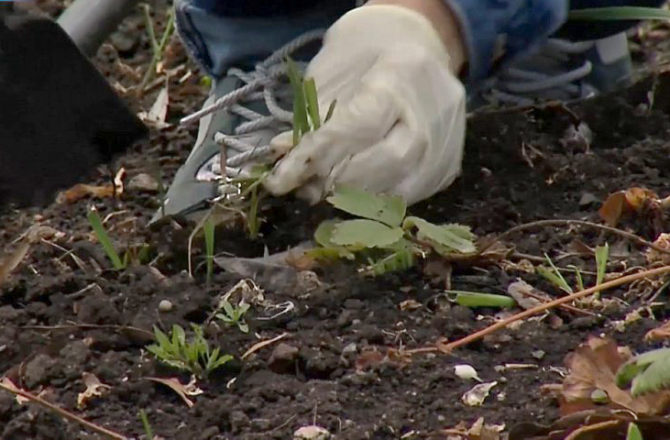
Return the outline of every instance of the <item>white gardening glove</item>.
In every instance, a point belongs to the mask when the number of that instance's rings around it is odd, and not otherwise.
[[[299,188],[298,195],[313,202],[320,200],[339,183],[351,184],[366,190],[401,195],[410,203],[427,198],[450,185],[460,173],[465,129],[465,90],[450,68],[450,56],[432,24],[421,14],[400,6],[377,5],[354,9],[342,17],[327,31],[322,49],[309,65],[305,76],[315,78],[322,116],[333,101],[337,101],[333,117],[317,131],[306,134],[298,145],[279,162],[265,183],[268,190],[277,196]],[[273,141],[276,146],[290,142],[289,133],[283,133]]]

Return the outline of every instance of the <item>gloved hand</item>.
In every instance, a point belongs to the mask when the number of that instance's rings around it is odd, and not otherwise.
[[[315,79],[322,116],[333,101],[337,101],[333,117],[317,131],[308,133],[275,167],[265,183],[269,192],[279,195],[298,189],[298,195],[312,202],[320,200],[339,183],[346,183],[374,192],[390,193],[403,196],[409,203],[420,201],[447,187],[460,174],[465,130],[465,92],[450,63],[450,55],[432,24],[421,14],[400,6],[374,5],[355,9],[346,14],[331,27],[325,37],[323,47],[307,68],[306,77]],[[291,139],[289,133],[282,133],[273,142],[278,150]]]

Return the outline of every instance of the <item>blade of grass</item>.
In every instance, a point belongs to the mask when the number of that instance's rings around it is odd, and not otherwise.
[[[114,247],[111,240],[104,227],[101,219],[95,207],[91,207],[88,212],[87,217],[90,224],[97,238],[111,262],[115,270],[121,270],[125,268],[125,266]]]
[[[293,124],[293,137],[294,145],[298,144],[302,136],[309,131],[309,125],[307,113],[307,106],[304,94],[302,74],[300,72],[295,62],[291,58],[287,58],[287,64],[288,68],[287,73],[294,93],[293,106],[294,117]]]
[[[509,296],[475,292],[453,290],[449,290],[445,292],[456,301],[459,305],[470,308],[483,307],[510,308],[515,306],[516,304],[515,300]]]
[[[537,270],[538,273],[545,278],[567,293],[573,293],[573,290],[567,282],[561,273],[547,254],[545,254],[546,261],[547,261],[551,268],[551,270],[543,267],[538,267]]]
[[[636,7],[629,6],[625,7],[613,7],[591,8],[573,10],[569,12],[569,20],[600,21],[627,20],[670,20],[670,11],[659,8],[647,7]]]
[[[607,264],[609,256],[609,247],[607,243],[603,246],[596,247],[595,254],[596,264],[597,268],[597,272],[596,285],[600,285],[604,280],[606,274]]]
[[[318,130],[321,126],[321,120],[318,103],[317,92],[315,81],[312,77],[304,81],[304,92],[306,101],[307,109],[312,124],[312,130]]]
[[[324,123],[329,121],[333,115],[335,108],[337,104],[337,100],[333,100],[328,108],[326,116],[324,120]]]
[[[210,217],[205,223],[203,228],[204,232],[205,243],[206,249],[206,268],[207,272],[206,279],[208,284],[210,283],[213,275],[214,250],[215,238],[215,226],[213,221]]]
[[[154,436],[153,431],[145,411],[143,409],[139,411],[140,420],[141,419],[147,440],[153,440]]]

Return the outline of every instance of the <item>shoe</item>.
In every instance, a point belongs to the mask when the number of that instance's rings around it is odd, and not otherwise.
[[[614,91],[630,83],[632,76],[632,64],[626,33],[621,33],[605,38],[591,41],[573,42],[557,39],[550,39],[537,53],[516,62],[486,83],[472,98],[469,104],[472,110],[483,107],[512,106],[526,106],[549,100],[571,101],[588,98],[599,94]]]
[[[292,129],[293,114],[285,108],[292,108],[292,92],[286,74],[287,70],[285,60],[292,55],[322,39],[324,30],[317,30],[302,35],[279,49],[249,73],[237,68],[230,69],[224,77],[217,81],[202,110],[181,120],[184,124],[199,120],[199,128],[195,146],[184,164],[178,171],[166,194],[163,207],[156,213],[150,223],[154,223],[165,216],[176,216],[195,218],[202,214],[215,202],[230,194],[231,188],[230,179],[242,175],[251,168],[251,164],[258,164],[273,154],[269,143],[277,134]],[[226,174],[222,176],[221,157],[222,147],[226,153]]]

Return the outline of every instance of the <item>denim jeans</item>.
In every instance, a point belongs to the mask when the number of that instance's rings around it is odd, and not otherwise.
[[[573,10],[593,7],[630,5],[641,6],[659,6],[664,0],[479,0],[478,0],[446,0],[462,24],[462,29],[469,56],[469,78],[471,83],[484,79],[489,75],[494,52],[502,43],[506,57],[498,66],[507,64],[541,44],[547,36],[554,33],[561,38],[580,40],[602,38],[622,31],[632,26],[635,22],[566,23],[568,3]],[[249,17],[236,14],[229,16],[221,13],[217,5],[234,5],[246,0],[175,0],[178,30],[188,50],[207,72],[215,77],[221,77],[231,65],[249,67],[268,56],[279,47],[304,32],[319,28],[326,28],[348,10],[355,6],[355,0],[344,0],[314,1],[315,6],[290,13]]]

